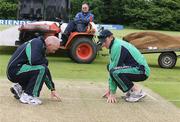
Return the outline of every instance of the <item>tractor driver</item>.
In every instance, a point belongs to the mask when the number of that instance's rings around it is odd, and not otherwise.
[[[83,2],[82,5],[82,11],[77,13],[75,17],[74,21],[69,22],[63,34],[62,33],[62,37],[61,40],[62,38],[61,46],[64,46],[66,43],[71,32],[85,32],[86,30],[87,25],[88,27],[88,23],[94,20],[94,15],[90,12],[89,11],[89,4],[87,2]]]

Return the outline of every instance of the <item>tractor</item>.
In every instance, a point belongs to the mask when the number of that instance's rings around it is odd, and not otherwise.
[[[94,41],[95,34],[97,31],[97,29],[94,23],[93,22],[89,22],[88,26],[85,32],[73,32],[71,33],[65,46],[62,46],[61,49],[68,51],[69,55],[71,59],[78,63],[91,63],[96,57],[97,52],[97,48],[95,40]],[[19,32],[20,30],[19,36],[19,40],[15,42],[16,45],[20,45],[25,42],[30,40],[33,38],[40,36],[49,36],[51,35],[56,36],[59,38],[61,38],[61,34],[62,34],[64,30],[67,25],[66,23],[51,21],[36,21],[38,22],[34,22],[26,24],[25,24],[19,27]]]

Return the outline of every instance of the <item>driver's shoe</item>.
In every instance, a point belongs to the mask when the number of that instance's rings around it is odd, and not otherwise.
[[[66,43],[68,39],[68,36],[67,35],[63,33],[61,37],[62,41],[60,42],[60,46],[65,46]]]

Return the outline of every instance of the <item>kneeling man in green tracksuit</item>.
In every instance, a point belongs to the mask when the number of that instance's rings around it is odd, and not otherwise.
[[[10,81],[14,83],[16,83],[10,89],[16,99],[19,99],[20,102],[26,104],[40,105],[42,102],[39,98],[41,89],[42,89],[44,82],[50,91],[51,89],[51,97],[60,100],[60,98],[57,92],[56,93],[55,85],[52,79],[50,71],[48,67],[48,61],[46,57],[47,52],[48,53],[54,53],[58,50],[60,46],[60,42],[58,38],[54,36],[49,36],[45,38],[41,37],[35,38],[31,40],[26,42],[17,48],[17,49],[13,54],[8,64],[7,71],[7,76]]]
[[[109,103],[113,103],[117,102],[117,100],[115,94],[118,86],[122,92],[126,93],[125,97],[124,97],[127,102],[136,102],[140,100],[146,96],[146,93],[136,86],[133,82],[143,81],[147,79],[149,77],[150,73],[150,69],[144,57],[139,51],[138,49],[131,44],[120,39],[114,38],[113,34],[111,31],[107,30],[103,30],[98,37],[99,39],[98,44],[109,49],[110,61],[108,65],[107,64],[107,69],[109,72],[109,87],[104,96],[105,97],[107,98],[107,102]]]

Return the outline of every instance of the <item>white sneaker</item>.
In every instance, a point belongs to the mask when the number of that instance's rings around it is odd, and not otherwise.
[[[125,94],[124,98],[126,98],[130,96],[132,91],[130,90]]]
[[[15,95],[13,96],[17,99],[19,99],[22,93],[22,88],[20,84],[18,83],[14,84],[10,89],[10,91]]]
[[[20,102],[25,104],[38,105],[42,104],[42,101],[40,100],[36,97],[31,96],[25,93],[23,93],[20,98]]]
[[[40,104],[38,105],[42,104],[42,102],[38,97],[33,97],[32,101],[31,99],[31,104],[36,105],[37,105]]]
[[[130,96],[130,92],[129,90],[126,94],[121,96],[122,99],[125,99]]]
[[[146,93],[141,90],[140,92],[134,91],[130,91],[129,94],[130,92],[130,96],[125,98],[126,101],[129,102],[137,102],[146,96]]]

